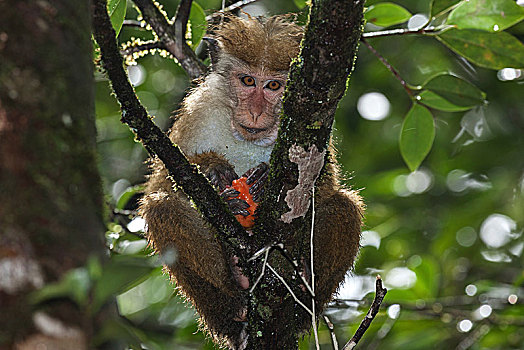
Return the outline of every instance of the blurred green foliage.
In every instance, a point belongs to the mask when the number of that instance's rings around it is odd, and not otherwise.
[[[327,312],[335,323],[336,334],[341,344],[351,338],[371,301],[375,275],[380,272],[389,290],[383,308],[359,345],[362,349],[524,349],[524,267],[523,263],[524,191],[524,69],[507,69],[505,57],[495,71],[482,68],[461,57],[431,36],[401,35],[366,39],[398,72],[414,93],[410,96],[394,76],[365,45],[361,45],[349,88],[337,111],[334,133],[340,161],[347,176],[347,184],[362,191],[367,207],[363,246],[352,276],[342,288],[339,302],[331,306]],[[120,312],[130,322],[118,326],[108,325],[101,337],[123,337],[132,348],[163,349],[212,349],[213,345],[198,332],[194,311],[180,300],[155,259],[147,264],[141,260],[151,254],[140,232],[141,222],[135,218],[136,200],[146,173],[146,153],[128,128],[119,122],[119,107],[112,96],[106,78],[98,75],[96,109],[98,133],[99,166],[104,180],[109,206],[113,211],[109,218],[107,241],[114,261],[105,273],[91,273],[101,303],[107,294],[116,293]],[[178,105],[190,85],[183,71],[173,61],[156,54],[137,59],[138,65],[128,68],[139,98],[162,128],[167,129],[171,123],[169,117]],[[423,156],[410,144],[398,146],[404,119],[413,106],[432,113],[434,138]],[[413,14],[408,23],[399,23],[392,17],[374,23],[394,23],[396,28],[415,26],[417,17],[423,24],[429,13],[437,14],[460,1],[396,0],[397,19],[409,13]],[[299,20],[305,19],[306,1],[261,0],[243,10],[256,15],[300,12]],[[514,12],[514,17],[500,19],[501,27],[520,41],[524,41],[524,22],[515,20],[522,8],[509,1],[472,1],[468,5],[480,6],[491,3]],[[452,17],[455,25],[478,30],[486,23],[475,19],[463,0]],[[122,43],[137,37],[151,39],[144,30],[123,26],[119,38]],[[207,15],[220,8],[221,0],[198,0]],[[323,348],[330,349],[330,333],[322,323],[320,330],[320,341]],[[76,273],[56,288],[55,293],[62,293],[70,284],[85,275]],[[402,147],[415,155],[416,161],[407,168],[400,153]],[[165,0],[161,3],[171,17],[174,13],[178,2]],[[126,19],[136,19],[137,13],[128,1]],[[518,63],[523,63],[518,46],[509,56]],[[301,344],[301,349],[315,348],[307,334]],[[380,14],[381,2],[370,0],[366,4]],[[115,281],[115,286],[106,290],[101,286],[106,279]],[[368,23],[366,32],[384,29]],[[190,37],[199,42],[202,34],[195,30]],[[492,13],[485,21],[497,21],[497,13]],[[508,51],[494,40],[499,53]],[[195,21],[201,21],[202,15],[195,12]],[[442,38],[455,52],[462,52]],[[75,288],[75,298],[84,293]]]

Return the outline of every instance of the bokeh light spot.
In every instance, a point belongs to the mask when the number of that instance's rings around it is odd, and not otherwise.
[[[516,223],[509,217],[505,215],[499,214],[492,214],[482,223],[480,231],[480,237],[487,246],[491,248],[497,248],[501,247],[510,241],[511,237],[512,231],[516,229]]]
[[[362,247],[367,246],[372,246],[378,249],[379,249],[380,245],[381,239],[380,235],[377,232],[368,230],[369,231],[364,231],[362,232],[361,241],[361,245]]]
[[[413,286],[417,279],[415,272],[414,272],[409,269],[405,267],[398,267],[392,269],[388,272],[386,276],[385,283],[389,286],[400,289],[407,289]]]
[[[377,92],[371,92],[362,95],[358,100],[357,105],[357,109],[359,113],[364,119],[376,121],[385,119],[388,115],[390,110],[390,103],[386,96],[381,93]]]
[[[470,320],[466,319],[461,321],[460,321],[457,326],[457,328],[459,331],[464,333],[468,332],[472,329],[473,325],[473,324]]]
[[[387,311],[388,317],[390,317],[392,319],[396,319],[399,317],[400,311],[401,309],[399,304],[394,304],[389,307],[388,307]]]
[[[469,227],[464,227],[458,230],[456,234],[456,239],[459,244],[464,247],[471,247],[475,242],[477,238],[477,234],[475,230],[471,227],[467,226]]]
[[[412,16],[409,20],[407,24],[408,29],[411,30],[417,30],[421,28],[427,23],[428,19],[426,15],[422,14],[419,13]]]
[[[167,93],[171,91],[176,87],[177,81],[175,75],[169,71],[164,69],[161,69],[152,74],[151,80],[154,89],[160,93]]]
[[[474,296],[477,292],[477,287],[475,285],[471,284],[468,284],[465,289],[465,293],[469,296]]]
[[[138,64],[134,65],[128,66],[127,70],[129,79],[132,85],[136,87],[139,86],[145,81],[146,77],[146,71],[142,65]]]
[[[523,76],[522,70],[518,69],[510,68],[503,68],[497,72],[497,78],[502,81],[511,81],[519,78]]]
[[[429,189],[433,182],[433,176],[431,172],[425,169],[420,169],[409,174],[406,179],[406,188],[412,193],[419,194],[424,192]]]
[[[489,305],[485,304],[480,307],[478,311],[480,315],[482,318],[486,318],[490,316],[492,312],[492,307]]]
[[[135,217],[127,226],[127,227],[130,232],[134,232],[145,231],[145,220],[141,217]]]

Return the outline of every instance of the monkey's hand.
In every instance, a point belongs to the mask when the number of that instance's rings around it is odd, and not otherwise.
[[[234,187],[229,187],[220,193],[220,195],[224,201],[225,200],[231,212],[235,215],[241,215],[245,217],[251,213],[247,210],[250,206],[245,199],[237,198],[241,192],[236,190]]]
[[[233,180],[238,179],[238,176],[230,164],[223,156],[211,151],[198,154],[192,157],[190,161],[199,165],[200,169],[206,176],[212,185],[220,191],[224,191],[229,186],[230,186]]]
[[[247,178],[246,184],[250,186],[249,192],[252,196],[253,201],[259,202],[264,192],[269,172],[269,167],[267,163],[263,162],[257,166],[247,171],[243,176]]]
[[[257,204],[264,190],[264,185],[267,179],[268,171],[268,167],[266,163],[261,163],[260,165],[247,171],[242,177],[232,182],[232,186],[221,192],[221,197],[225,200],[233,214],[235,215],[242,226],[248,229],[253,227],[255,219],[254,215],[258,204]]]

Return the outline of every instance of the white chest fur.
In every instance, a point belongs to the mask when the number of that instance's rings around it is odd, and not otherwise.
[[[206,122],[196,127],[190,128],[193,130],[192,135],[184,135],[185,142],[179,144],[182,149],[186,154],[191,155],[208,151],[213,151],[225,156],[228,161],[234,166],[237,174],[241,175],[262,162],[268,162],[273,146],[264,147],[249,142],[236,139],[232,134],[229,115],[223,111],[218,109],[210,112]]]

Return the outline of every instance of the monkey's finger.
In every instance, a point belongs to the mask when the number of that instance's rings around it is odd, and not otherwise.
[[[220,194],[221,198],[225,200],[228,200],[229,198],[236,197],[241,193],[232,187],[228,187],[230,188],[227,188],[223,191]]]
[[[260,191],[264,186],[266,182],[268,175],[269,171],[268,173],[267,168],[266,171],[260,175],[260,176],[252,186],[250,187],[249,192],[253,195]]]
[[[256,202],[259,202],[263,195],[265,191],[265,190],[264,186],[261,190],[252,195],[252,200]]]
[[[269,168],[268,164],[264,162],[263,162],[258,165],[258,166],[254,168],[249,170],[243,175],[247,177],[246,182],[246,184],[250,185],[255,182],[262,176],[266,173],[268,172]]]
[[[250,205],[245,201],[241,199],[235,198],[228,200],[227,203],[228,204],[230,208],[235,207],[235,208],[246,209],[250,207]]]
[[[230,210],[233,214],[234,215],[241,215],[245,217],[250,215],[249,211],[248,211],[244,209],[230,209]]]

